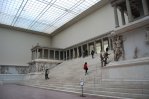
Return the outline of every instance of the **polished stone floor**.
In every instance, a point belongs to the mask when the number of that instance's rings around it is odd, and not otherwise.
[[[78,94],[70,93],[62,92],[58,91],[48,90],[37,88],[25,86],[15,85],[11,84],[7,84],[5,85],[0,85],[0,99],[112,99],[110,98],[105,98],[101,97],[93,96],[86,95],[85,97],[80,97],[80,95]]]

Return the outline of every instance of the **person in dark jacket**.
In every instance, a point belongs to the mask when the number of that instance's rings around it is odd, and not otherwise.
[[[86,61],[84,65],[85,75],[89,73],[87,72],[88,70],[88,66]]]
[[[104,65],[105,67],[107,63],[108,65],[107,60],[109,57],[107,57],[111,54],[108,53],[109,48],[107,46],[106,51],[104,54]]]
[[[92,58],[94,58],[94,50],[91,51]]]
[[[45,72],[45,78],[46,80],[50,78],[48,76],[49,72],[49,69],[46,69]]]

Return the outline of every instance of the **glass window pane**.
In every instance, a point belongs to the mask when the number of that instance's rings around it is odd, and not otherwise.
[[[90,7],[96,3],[100,1],[101,0],[1,0],[0,3],[0,23],[13,26],[27,29],[32,30],[38,31],[46,33],[51,33],[62,26],[63,25],[68,22],[75,17]]]

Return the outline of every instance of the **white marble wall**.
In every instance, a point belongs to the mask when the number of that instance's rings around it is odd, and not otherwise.
[[[147,44],[145,40],[146,40],[146,28],[144,27],[141,28],[138,28],[134,30],[131,30],[125,33],[121,34],[119,34],[123,36],[124,51],[125,57],[125,59],[123,60],[121,60],[117,62],[112,62],[105,67],[103,69],[102,73],[103,79],[110,79],[114,81],[118,80],[119,81],[149,81],[149,44]],[[135,49],[137,48],[137,50],[135,53]],[[138,57],[135,57],[136,56]]]
[[[114,66],[103,68],[103,73],[102,71],[103,79],[110,79],[114,81],[114,80],[117,81],[149,81],[149,63],[147,64],[141,64],[129,66],[130,65],[126,66]]]
[[[93,38],[108,32],[114,29],[115,26],[114,15],[113,9],[110,3],[102,7],[96,11],[86,17],[78,22],[74,24],[68,28],[56,35],[52,37],[51,42],[52,40],[52,47],[59,48],[66,48],[81,42],[87,40],[91,38]]]
[[[7,28],[0,28],[0,65],[26,65],[24,66],[28,65],[28,63],[31,59],[31,50],[32,46],[38,45],[36,44],[39,43],[39,45],[44,46],[50,47],[51,40],[50,37],[37,34],[30,33],[24,32],[22,32],[14,30]]]
[[[102,80],[104,83],[111,84],[109,83],[114,84],[119,84],[123,85],[123,84],[127,85],[126,84],[130,85],[137,84],[141,85],[148,84],[149,82],[149,66],[148,66],[149,64],[145,65],[131,66],[127,66],[119,67],[121,66],[109,68],[104,68],[102,74]]]
[[[135,48],[137,48],[137,54],[138,58],[145,57],[149,57],[149,44],[146,43],[146,28],[141,28],[134,30],[130,31],[123,35],[124,41],[124,45],[125,57],[126,61],[128,59],[133,59],[135,55],[134,52],[135,54]]]

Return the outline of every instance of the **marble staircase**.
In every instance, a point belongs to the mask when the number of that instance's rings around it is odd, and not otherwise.
[[[44,75],[40,75],[37,79],[27,80],[18,82],[17,84],[24,85],[41,88],[47,89],[54,90],[69,92],[77,93],[81,94],[80,79],[81,78],[83,79],[85,83],[84,86],[84,94],[97,95],[97,96],[110,97],[116,99],[149,99],[149,85],[148,81],[142,83],[142,82],[129,81],[121,82],[115,80],[113,81],[103,80],[102,75],[102,68],[100,64],[100,60],[99,55],[95,55],[95,57],[96,58],[92,59],[91,56],[83,58],[74,59],[72,60],[66,61],[60,64],[51,70],[50,69],[49,77],[50,79],[49,80],[45,80],[44,77]],[[89,66],[88,76],[87,74],[85,77],[85,73],[83,69],[83,65],[86,61],[87,62]]]

